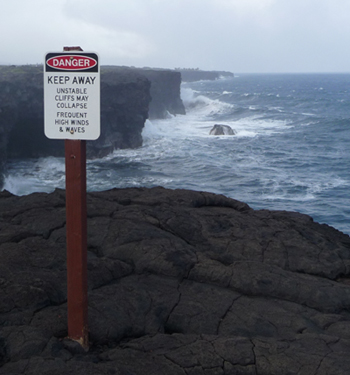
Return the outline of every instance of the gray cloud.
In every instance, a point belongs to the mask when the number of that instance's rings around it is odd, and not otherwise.
[[[0,30],[2,37],[0,41],[1,54],[0,62],[17,64],[42,62],[45,52],[61,50],[64,45],[81,45],[84,49],[99,52],[103,64],[163,67],[198,67],[204,69],[223,69],[238,72],[338,72],[348,71],[350,32],[350,2],[343,0],[172,0],[33,0],[14,0],[3,5],[0,17]]]

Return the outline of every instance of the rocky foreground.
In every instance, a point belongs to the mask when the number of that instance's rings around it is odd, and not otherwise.
[[[313,222],[310,217],[296,213],[250,209],[246,204],[210,193],[158,188],[118,189],[88,195],[89,310],[90,350],[86,352],[67,338],[66,303],[65,208],[64,191],[58,190],[51,194],[39,193],[17,198],[6,192],[0,193],[0,288],[0,374],[96,375],[105,374],[128,375],[219,375],[223,374],[256,375],[333,375],[350,373],[350,238],[330,227]]]

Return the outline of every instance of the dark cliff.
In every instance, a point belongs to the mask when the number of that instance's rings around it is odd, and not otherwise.
[[[174,115],[181,114],[185,114],[185,108],[180,97],[180,87],[182,79],[180,72],[176,71],[162,69],[140,68],[109,66],[104,66],[104,70],[108,72],[113,72],[117,74],[123,74],[126,72],[133,72],[147,78],[151,84],[150,89],[151,101],[149,105],[149,118],[152,119],[166,118],[169,114]]]
[[[7,155],[7,158],[23,158],[38,157],[50,155],[55,156],[63,155],[64,142],[57,140],[51,140],[46,138],[43,132],[44,123],[43,114],[43,79],[41,67],[18,67],[19,73],[9,67],[3,69],[3,73],[0,77],[1,81],[0,98],[0,126],[4,134],[3,143],[6,149],[1,152]],[[88,152],[89,156],[99,156],[109,152],[116,148],[134,148],[142,145],[141,131],[148,116],[148,107],[151,99],[150,94],[150,82],[144,77],[134,72],[128,71],[120,73],[108,72],[101,74],[101,135],[98,141],[87,143]]]
[[[142,138],[141,133],[148,115],[149,105],[151,100],[150,91],[151,83],[143,76],[134,71],[125,70],[117,71],[110,70],[106,71],[102,70],[101,79],[101,135],[99,139],[93,142],[88,142],[87,152],[91,157],[98,156],[103,156],[111,152],[115,149],[126,148],[136,148],[142,146]]]
[[[101,67],[101,137],[96,141],[87,143],[87,151],[88,157],[98,157],[103,156],[118,148],[136,148],[142,145],[142,129],[147,118],[163,118],[169,113],[176,115],[185,113],[184,107],[180,98],[180,90],[181,78],[180,73],[173,71],[141,69],[122,67]],[[42,66],[28,66],[0,66],[0,187],[2,175],[7,159],[16,158],[27,158],[49,156],[63,156],[64,141],[47,139],[44,134],[43,81],[43,73]]]
[[[171,75],[168,70],[159,70],[143,69],[140,73],[146,77],[151,81],[151,94],[152,100],[150,104],[149,113],[150,119],[163,118],[167,117],[169,115],[185,114],[185,108],[180,97],[181,73],[173,71]]]
[[[58,155],[61,148],[60,142],[54,141],[50,142],[43,134],[43,79],[42,68],[39,66],[23,66],[19,67],[7,66],[3,66],[0,70],[0,131],[2,136],[0,146],[1,167],[4,168],[6,163],[7,158],[15,156],[40,156],[50,152],[51,155]],[[3,168],[0,171],[0,179],[2,177]]]

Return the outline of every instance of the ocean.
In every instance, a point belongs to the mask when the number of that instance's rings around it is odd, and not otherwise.
[[[213,81],[202,81],[182,84],[181,95],[187,110],[187,115],[170,116],[163,120],[147,120],[143,133],[143,147],[131,150],[117,150],[103,159],[89,160],[87,164],[87,181],[88,191],[99,191],[119,187],[151,187],[160,185],[167,188],[181,188],[218,193],[247,203],[254,209],[284,210],[301,212],[312,216],[315,221],[330,225],[350,235],[350,74],[236,74],[234,78],[224,78]],[[57,188],[65,188],[64,158],[49,158],[10,161],[4,188],[16,195],[23,195],[35,192],[50,192]],[[214,136],[209,133],[214,124],[226,124],[236,131],[235,135]]]

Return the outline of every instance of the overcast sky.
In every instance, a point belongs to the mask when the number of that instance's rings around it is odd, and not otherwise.
[[[226,70],[238,73],[253,72],[350,72],[350,0],[9,0],[1,0],[0,27],[0,64],[12,64],[43,63],[45,52],[57,52],[67,45],[80,45],[84,50],[99,53],[102,64],[172,68],[199,68],[205,70]]]

